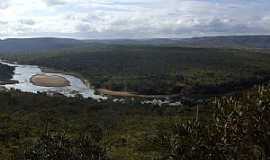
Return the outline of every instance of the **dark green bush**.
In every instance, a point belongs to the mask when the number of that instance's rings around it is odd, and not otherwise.
[[[146,141],[145,148],[157,153],[157,158],[162,160],[197,159],[230,159],[228,160],[235,159],[251,160],[258,159],[270,159],[270,90],[260,86],[257,91],[252,92],[248,92],[241,96],[216,98],[211,105],[213,105],[213,117],[206,121],[192,120],[185,122],[180,122],[172,124],[167,124],[157,127],[156,131],[148,134],[146,137]]]

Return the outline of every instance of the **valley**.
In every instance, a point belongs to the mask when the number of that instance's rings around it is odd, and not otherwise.
[[[141,95],[172,95],[179,94],[185,96],[192,96],[195,94],[222,94],[243,88],[247,88],[259,83],[267,82],[270,77],[270,66],[268,62],[270,59],[268,53],[242,49],[193,48],[164,46],[160,47],[149,46],[117,45],[95,45],[94,47],[90,46],[88,48],[74,49],[67,49],[63,51],[26,54],[18,54],[11,56],[2,55],[3,57],[11,61],[17,61],[23,64],[31,64],[74,73],[80,75],[91,83],[96,89],[104,89],[114,91],[120,91],[134,93]]]
[[[0,157],[13,160],[30,159],[41,159],[49,155],[51,159],[65,160],[72,156],[77,160],[82,155],[88,159],[99,157],[102,160],[134,160],[165,159],[169,156],[187,159],[228,159],[233,155],[239,159],[255,159],[259,157],[269,157],[269,140],[270,112],[269,108],[270,86],[270,55],[267,49],[208,47],[203,48],[164,43],[161,39],[150,41],[151,44],[139,44],[131,41],[127,44],[121,44],[104,41],[93,42],[75,41],[84,44],[61,48],[49,47],[44,51],[23,52],[24,48],[12,48],[12,54],[0,53],[1,60],[0,69],[0,80],[6,83],[0,85],[7,89],[0,90]],[[61,38],[60,42],[65,44],[65,40]],[[68,39],[67,44],[74,41]],[[17,82],[10,84],[9,81]]]
[[[126,0],[0,0],[0,160],[270,160],[270,5],[270,0]]]

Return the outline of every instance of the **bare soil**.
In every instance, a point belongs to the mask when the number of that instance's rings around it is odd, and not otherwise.
[[[65,78],[57,75],[49,75],[43,74],[40,74],[32,76],[30,81],[35,85],[45,87],[63,87],[70,86],[70,82]]]
[[[106,89],[98,89],[98,92],[102,94],[112,96],[127,97],[138,97],[140,96],[133,93],[122,91],[114,91]]]

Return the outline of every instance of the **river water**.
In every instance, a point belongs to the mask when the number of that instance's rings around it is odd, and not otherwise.
[[[12,89],[11,88],[20,90],[24,92],[39,93],[37,92],[54,93],[58,93],[64,95],[68,97],[73,97],[79,94],[85,98],[102,99],[106,99],[106,97],[98,95],[95,94],[95,90],[89,87],[80,79],[74,76],[60,73],[44,73],[39,66],[31,65],[24,65],[14,64],[6,62],[0,60],[0,63],[15,67],[14,75],[13,76],[12,80],[15,80],[19,82],[16,84],[11,84],[3,85],[3,86],[8,89]],[[32,76],[33,76],[38,74],[57,75],[65,78],[70,82],[70,86],[62,87],[47,87],[37,86],[31,83],[30,80]]]

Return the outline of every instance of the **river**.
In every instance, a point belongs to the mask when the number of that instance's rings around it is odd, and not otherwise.
[[[14,84],[0,85],[8,89],[17,89],[23,92],[37,93],[39,92],[43,93],[52,94],[54,95],[56,93],[61,94],[68,97],[75,97],[76,95],[80,95],[85,98],[91,98],[97,100],[106,100],[109,98],[104,96],[98,95],[95,94],[95,89],[92,88],[87,85],[79,78],[75,76],[62,73],[49,73],[42,71],[42,70],[39,66],[33,65],[27,65],[15,64],[4,61],[0,59],[0,63],[6,65],[15,67],[14,74],[12,80],[18,81],[19,82]],[[31,82],[31,78],[36,75],[42,75],[40,74],[45,74],[49,76],[54,75],[59,76],[64,78],[70,82],[70,85],[65,87],[44,87],[35,85]],[[182,106],[182,104],[180,100],[174,101],[169,100],[166,97],[165,100],[160,100],[165,98],[163,98],[158,96],[153,96],[151,99],[151,96],[147,96],[146,99],[141,101],[141,104],[149,104],[163,106],[161,105],[178,106]],[[123,98],[117,99],[119,98],[115,98],[114,97],[113,102],[118,103],[126,103],[126,100]],[[151,100],[146,100],[149,99]]]
[[[44,73],[39,66],[33,65],[23,65],[10,63],[0,60],[0,63],[11,66],[14,66],[15,68],[14,74],[12,80],[18,81],[18,83],[14,84],[1,85],[8,89],[12,89],[11,88],[20,90],[24,92],[39,93],[37,92],[54,93],[58,93],[64,95],[68,97],[73,97],[79,94],[80,95],[85,98],[92,98],[98,100],[102,99],[106,99],[106,97],[100,95],[96,95],[94,89],[89,87],[80,79],[74,76],[61,73]],[[69,81],[71,85],[64,87],[47,87],[37,86],[31,83],[30,80],[32,76],[36,75],[39,74],[55,75],[63,77]]]

